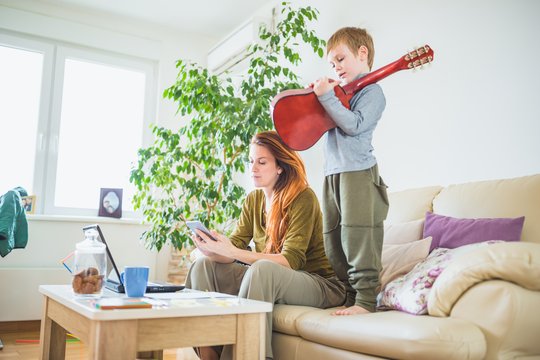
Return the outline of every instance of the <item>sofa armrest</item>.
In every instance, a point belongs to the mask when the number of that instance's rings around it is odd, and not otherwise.
[[[540,331],[540,313],[537,308],[540,303],[540,291],[529,290],[517,284],[502,280],[490,280],[476,284],[464,293],[453,306],[450,316],[443,319],[460,319],[468,321],[478,327],[484,335],[486,346],[486,353],[483,359],[540,359],[540,343],[537,338]]]
[[[460,256],[450,263],[446,269],[441,273],[435,282],[428,298],[428,311],[430,315],[443,317],[449,315],[455,303],[469,288],[483,281],[498,279],[512,282],[529,290],[540,291],[540,244],[521,242],[505,242],[482,247]]]

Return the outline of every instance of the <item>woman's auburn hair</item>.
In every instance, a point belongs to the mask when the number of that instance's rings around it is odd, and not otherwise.
[[[276,131],[267,131],[256,134],[253,138],[251,144],[262,146],[269,150],[276,159],[276,163],[282,170],[274,187],[270,212],[267,214],[266,225],[266,232],[269,239],[264,252],[273,254],[281,252],[289,224],[288,210],[295,198],[304,190],[308,187],[307,177],[304,163],[298,153],[287,146],[281,139]]]

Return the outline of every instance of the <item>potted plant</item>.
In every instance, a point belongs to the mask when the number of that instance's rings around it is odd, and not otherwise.
[[[325,44],[307,25],[317,19],[318,11],[310,7],[294,9],[287,3],[282,3],[280,19],[272,29],[262,27],[259,32],[260,42],[249,46],[249,68],[236,86],[228,74],[216,75],[194,63],[183,60],[177,62],[178,74],[176,83],[164,91],[164,97],[177,102],[180,116],[191,118],[188,123],[177,131],[154,125],[152,131],[155,138],[154,145],[138,150],[138,161],[132,169],[130,179],[137,189],[133,199],[135,209],[142,209],[145,221],[152,226],[141,235],[148,248],[160,250],[168,241],[177,249],[191,243],[191,233],[185,225],[185,220],[198,219],[208,227],[227,233],[240,213],[245,190],[233,182],[233,173],[246,171],[247,151],[251,137],[256,133],[273,128],[270,111],[270,102],[277,93],[286,89],[299,88],[298,77],[292,69],[301,63],[298,47],[303,43],[309,45],[318,56],[323,57]]]

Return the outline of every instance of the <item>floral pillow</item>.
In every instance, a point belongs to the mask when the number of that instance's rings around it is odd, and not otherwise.
[[[434,283],[438,277],[451,261],[459,255],[485,245],[500,242],[502,241],[488,241],[480,243],[473,244],[454,249],[438,248],[431,252],[429,256],[424,260],[418,263],[409,273],[397,278],[389,283],[378,296],[378,309],[382,310],[391,309],[398,310],[417,315],[423,314],[427,314],[427,301],[429,293]]]

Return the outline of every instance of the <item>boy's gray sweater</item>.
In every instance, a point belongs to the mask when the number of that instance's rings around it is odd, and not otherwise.
[[[319,101],[338,126],[326,133],[326,149],[325,176],[346,172],[362,170],[370,168],[377,163],[373,151],[372,141],[373,133],[385,107],[386,101],[381,87],[377,84],[372,84],[367,86],[354,95],[350,101],[350,110],[343,106],[332,90],[318,97]]]

